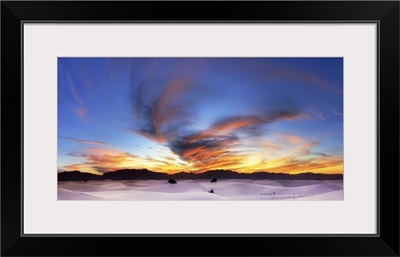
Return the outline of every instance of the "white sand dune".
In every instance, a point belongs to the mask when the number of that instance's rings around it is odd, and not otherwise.
[[[162,180],[137,180],[115,181],[110,180],[82,182],[78,181],[62,182],[58,182],[58,200],[143,200],[147,201],[152,200],[343,200],[343,181],[339,180],[328,180],[324,181],[310,180],[232,180],[219,180],[215,183],[212,183],[208,180],[178,180],[176,184],[170,184],[166,181]],[[215,193],[208,193],[211,189]]]
[[[100,197],[84,193],[79,192],[75,192],[67,190],[62,188],[58,188],[58,199],[61,200],[105,200],[101,198]]]
[[[293,199],[296,200],[319,200],[323,201],[330,200],[342,200],[344,199],[343,190],[339,190],[330,192],[327,193],[314,195],[308,196],[301,198]]]

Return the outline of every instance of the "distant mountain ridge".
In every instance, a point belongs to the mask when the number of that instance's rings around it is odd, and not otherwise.
[[[81,171],[73,170],[75,171],[64,172],[58,173],[58,181],[70,181],[89,180],[102,180],[104,179],[101,175],[97,175],[89,173],[79,172]]]
[[[311,172],[296,174],[274,173],[265,172],[241,173],[229,170],[211,170],[198,174],[181,172],[173,174],[168,174],[150,171],[146,169],[124,169],[106,173],[99,175],[77,171],[62,172],[58,174],[58,181],[107,180],[107,179],[114,180],[135,180],[170,179],[211,179],[215,178],[220,179],[253,179],[257,180],[262,179],[285,180],[343,180],[343,174],[332,174],[310,173]]]

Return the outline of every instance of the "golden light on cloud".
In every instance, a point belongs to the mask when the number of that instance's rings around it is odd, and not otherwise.
[[[157,172],[173,173],[185,170],[187,165],[184,161],[180,161],[176,156],[171,153],[165,152],[163,157],[159,158],[143,157],[124,152],[107,144],[107,148],[95,147],[97,148],[88,148],[85,153],[80,156],[87,160],[83,163],[67,165],[63,167],[69,171],[76,170],[97,174],[101,174],[107,172],[112,172],[121,169],[148,169]]]
[[[69,139],[78,143],[82,143],[89,146],[81,156],[86,160],[81,163],[64,166],[66,170],[78,170],[98,174],[115,171],[121,169],[147,169],[156,172],[171,173],[186,172],[202,172],[215,169],[226,169],[244,173],[261,172],[286,173],[294,174],[307,172],[333,174],[343,174],[343,160],[341,156],[331,155],[323,153],[313,153],[312,149],[320,144],[316,141],[308,141],[300,136],[285,134],[280,134],[270,139],[262,139],[255,146],[250,146],[245,143],[237,144],[236,140],[231,139],[208,142],[207,144],[195,146],[190,145],[184,145],[183,150],[174,152],[170,148],[160,145],[142,149],[151,149],[155,154],[145,155],[136,155],[122,151],[106,143],[77,139]]]

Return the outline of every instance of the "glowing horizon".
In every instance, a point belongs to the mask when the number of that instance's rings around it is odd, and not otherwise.
[[[265,172],[297,174],[306,172],[329,174],[343,174],[343,58],[58,58],[58,171],[78,171],[98,174],[123,169],[143,169],[171,174],[181,172],[201,173],[208,170],[223,169],[244,173]]]

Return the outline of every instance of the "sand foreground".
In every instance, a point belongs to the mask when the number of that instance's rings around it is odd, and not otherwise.
[[[112,180],[100,181],[92,181],[84,182],[78,181],[58,182],[58,200],[142,200],[146,201],[175,200],[343,200],[343,180],[337,180],[238,180],[231,179],[227,180],[219,180],[215,183],[212,183],[208,180],[177,180],[178,184],[170,184],[166,181],[162,180],[126,180],[116,181]],[[212,189],[214,193],[209,193]]]

